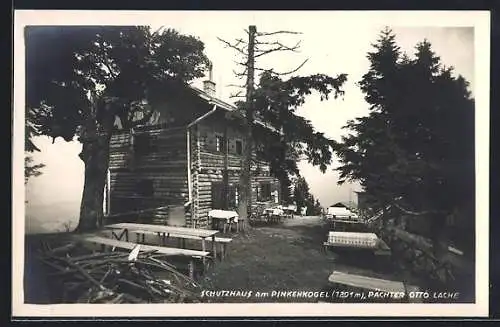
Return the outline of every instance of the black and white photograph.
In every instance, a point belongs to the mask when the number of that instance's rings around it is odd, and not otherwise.
[[[12,316],[183,316],[471,316],[488,315],[489,46],[490,16],[483,11],[134,11],[15,11],[14,33],[13,250]]]

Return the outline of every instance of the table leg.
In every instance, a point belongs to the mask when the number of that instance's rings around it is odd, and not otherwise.
[[[213,235],[212,238],[212,248],[214,259],[214,263],[217,256],[216,252],[216,248],[215,235]]]
[[[205,241],[206,242],[205,238],[202,238],[202,251],[205,252],[206,250],[206,245]],[[202,257],[203,266],[205,266],[206,260],[205,256]]]
[[[192,279],[194,279],[194,260],[192,257],[189,263],[189,277]]]
[[[112,235],[116,237],[115,238],[118,240],[121,240],[124,235],[125,234],[127,230],[125,228],[120,234],[120,236],[117,236],[114,230],[112,231]]]

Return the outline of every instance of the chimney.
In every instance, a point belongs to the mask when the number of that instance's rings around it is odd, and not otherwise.
[[[203,88],[205,92],[209,95],[213,97],[215,97],[216,89],[216,84],[217,83],[213,82],[213,67],[211,61],[208,66],[209,70],[209,79],[204,81],[203,82]]]

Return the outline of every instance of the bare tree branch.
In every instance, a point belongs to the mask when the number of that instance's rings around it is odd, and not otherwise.
[[[278,75],[286,75],[291,74],[296,72],[305,65],[305,63],[310,59],[306,59],[305,61],[296,68],[293,70],[288,72],[280,73],[274,72]]]
[[[291,47],[284,45],[279,42],[276,41],[275,43],[279,45],[278,46],[274,48],[266,50],[256,50],[257,53],[259,53],[255,55],[255,58],[257,58],[261,56],[269,54],[273,52],[282,51],[288,51],[297,52],[297,48],[298,49],[301,42],[299,41],[295,46]]]
[[[225,47],[229,47],[234,49],[246,56],[247,56],[247,53],[242,49],[237,46],[240,43],[235,44],[231,44],[231,43],[218,37],[216,38],[227,46]]]
[[[300,32],[288,31],[277,31],[275,32],[261,32],[257,33],[257,36],[267,36],[279,34],[304,34]]]
[[[237,61],[234,60],[233,62],[239,65],[244,66],[246,67],[247,65],[247,63],[245,63]]]
[[[246,96],[247,95],[243,94],[242,95],[243,91],[239,91],[235,93],[230,95],[229,98],[245,98]]]
[[[433,210],[429,211],[423,211],[417,212],[404,208],[399,204],[395,202],[391,203],[397,208],[406,214],[416,216],[426,215],[431,214],[435,214],[444,213],[441,211],[437,211]]]
[[[233,69],[233,74],[239,79],[241,79],[241,77],[245,77],[247,73],[247,69],[246,69],[242,72],[238,72],[234,70]]]
[[[299,48],[301,41],[298,41],[296,45],[292,46],[292,47],[285,45],[278,41],[273,41],[275,42],[267,43],[265,44],[268,45],[275,45],[277,46],[276,49],[291,50],[295,50]],[[256,49],[256,52],[262,52],[267,51],[267,50]]]
[[[305,63],[310,59],[306,59],[305,61],[301,63],[298,67],[293,70],[287,72],[283,72],[283,73],[275,71],[274,69],[266,68],[254,67],[255,70],[265,72],[269,72],[276,75],[286,75],[291,74],[297,71],[305,65]]]

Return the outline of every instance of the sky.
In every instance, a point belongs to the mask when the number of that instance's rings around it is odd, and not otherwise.
[[[344,87],[345,95],[342,99],[332,99],[323,102],[314,94],[308,97],[297,113],[311,121],[316,130],[324,133],[328,137],[339,140],[345,131],[341,128],[348,120],[368,114],[368,106],[356,84],[368,70],[369,62],[366,56],[376,41],[379,33],[386,26],[391,27],[396,35],[396,41],[402,50],[412,56],[415,44],[425,39],[429,40],[434,50],[446,66],[452,66],[471,83],[471,90],[474,94],[474,29],[465,24],[458,28],[456,22],[448,23],[446,19],[438,19],[432,15],[426,18],[410,17],[396,13],[382,15],[352,14],[354,13],[318,11],[314,12],[193,12],[157,13],[153,15],[129,16],[116,21],[121,24],[148,24],[155,29],[160,27],[173,28],[182,33],[199,37],[205,43],[206,53],[213,63],[213,73],[217,96],[231,103],[234,99],[228,98],[236,90],[228,84],[241,84],[245,81],[235,79],[233,71],[241,68],[233,61],[242,59],[231,49],[225,47],[218,37],[231,42],[238,38],[248,38],[244,30],[250,25],[257,25],[257,32],[272,32],[282,30],[301,32],[301,35],[283,35],[275,37],[266,37],[266,41],[280,40],[284,44],[293,45],[301,41],[300,53],[280,52],[259,59],[255,66],[263,68],[272,68],[277,71],[290,71],[308,58],[307,62],[297,73],[301,75],[322,73],[334,76],[341,73],[348,74],[348,80]],[[69,220],[76,225],[83,186],[83,164],[78,156],[82,146],[77,142],[68,143],[58,138],[53,145],[51,139],[43,137],[35,140],[42,152],[33,154],[35,161],[46,165],[41,176],[30,179],[26,187],[26,201],[27,227],[36,225],[30,218],[47,213],[61,228]],[[299,163],[300,171],[310,185],[311,192],[325,207],[339,201],[356,201],[355,191],[361,190],[357,184],[337,186],[338,176],[333,170],[337,165],[336,160],[325,174],[306,162]],[[95,24],[110,24],[115,21],[96,16],[93,21],[88,17],[81,17],[79,22],[82,26],[86,20]],[[44,24],[76,24],[67,18],[47,20]],[[193,84],[201,87],[201,79]]]

